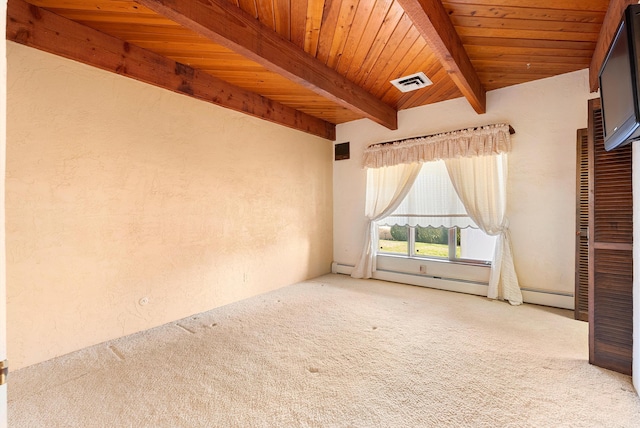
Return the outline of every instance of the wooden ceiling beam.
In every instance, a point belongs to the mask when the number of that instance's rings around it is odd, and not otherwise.
[[[196,0],[135,0],[136,2],[209,39],[228,48],[310,90],[348,109],[372,120],[390,129],[397,129],[397,111],[300,48],[238,7],[226,0],[208,0],[204,2]]]
[[[335,140],[335,125],[227,83],[208,74],[105,34],[20,0],[10,0],[8,3],[6,39],[35,48],[179,93],[311,134],[330,140]]]
[[[627,6],[633,4],[637,4],[638,0],[616,0],[610,2],[603,22],[589,68],[589,80],[591,92],[596,92],[599,88],[598,75],[601,67],[608,52],[609,47],[612,41],[621,19]]]
[[[410,18],[451,78],[462,93],[477,113],[482,114],[486,112],[486,92],[451,21],[447,12],[440,0],[398,0],[398,2]]]

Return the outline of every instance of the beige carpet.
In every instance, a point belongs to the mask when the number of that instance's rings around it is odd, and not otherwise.
[[[530,305],[514,307],[479,297],[370,280],[354,280],[346,276],[328,275],[129,337],[106,343],[12,373],[9,382],[9,427],[555,427],[640,427],[640,403],[629,378],[588,364],[587,324],[573,320],[571,312]]]

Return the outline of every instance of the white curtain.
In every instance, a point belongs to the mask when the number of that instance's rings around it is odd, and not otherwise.
[[[445,165],[443,161],[430,161],[422,164],[422,168],[411,189],[393,213],[378,222],[379,225],[384,224],[389,226],[398,225],[403,225],[429,227],[452,227],[456,226],[462,228],[477,227],[470,218],[452,183]]]
[[[523,301],[514,265],[510,236],[506,214],[507,154],[471,157],[461,157],[444,159],[452,182],[471,219],[487,234],[498,237],[493,258],[488,293],[488,297],[494,299],[503,299],[514,305],[520,305]]]
[[[376,259],[378,239],[378,229],[376,221],[385,217],[394,211],[406,196],[419,174],[421,167],[421,163],[412,163],[372,169],[367,169],[367,186],[365,215],[367,219],[367,225],[364,237],[364,246],[360,257],[353,271],[351,276],[355,278],[370,278],[376,269]]]

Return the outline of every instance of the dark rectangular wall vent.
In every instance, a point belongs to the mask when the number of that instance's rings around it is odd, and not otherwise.
[[[349,159],[350,157],[350,149],[349,142],[347,142],[343,143],[335,144],[335,160],[342,160]]]

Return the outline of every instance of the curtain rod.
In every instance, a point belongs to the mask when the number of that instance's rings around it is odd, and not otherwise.
[[[399,140],[396,140],[379,143],[375,143],[368,146],[368,147],[389,145],[419,138],[426,138],[433,137],[438,135],[450,133],[463,131],[469,129],[475,129],[473,130],[481,129],[483,126],[472,128],[465,128],[453,131],[443,132],[424,136],[410,137]],[[515,129],[510,125],[508,125],[509,130],[509,134],[512,135],[516,133]]]

